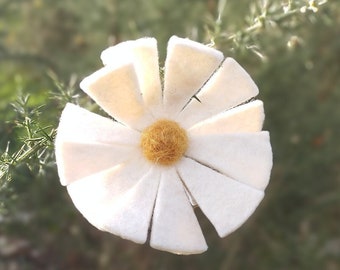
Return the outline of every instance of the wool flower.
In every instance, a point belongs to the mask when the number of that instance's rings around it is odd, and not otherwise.
[[[56,140],[56,156],[60,181],[67,189],[76,207],[90,223],[99,229],[138,243],[144,243],[148,240],[153,248],[179,254],[203,253],[208,247],[194,212],[194,206],[199,207],[215,228],[219,236],[223,237],[240,227],[254,211],[264,197],[264,192],[269,180],[272,163],[272,153],[268,131],[261,131],[264,118],[263,102],[253,99],[258,93],[258,88],[244,69],[233,58],[225,58],[220,51],[193,41],[173,36],[168,43],[164,72],[164,78],[160,78],[157,42],[153,37],[124,42],[104,50],[100,56],[105,66],[83,80],[80,86],[111,118],[98,115],[72,104],[67,104],[62,114]]]

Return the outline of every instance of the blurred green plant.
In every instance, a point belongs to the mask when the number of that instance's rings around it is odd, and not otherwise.
[[[42,166],[46,164],[50,157],[47,150],[52,147],[56,131],[56,129],[50,126],[41,127],[37,120],[41,114],[42,105],[31,109],[28,106],[29,95],[26,96],[19,96],[18,100],[14,103],[12,105],[18,116],[15,122],[15,127],[23,131],[20,140],[22,144],[18,150],[11,154],[10,153],[10,143],[8,143],[7,148],[0,158],[0,179],[7,181],[12,180],[11,173],[11,169],[18,164],[25,163],[31,170],[40,172],[43,168]],[[0,191],[4,186],[6,182],[0,182]],[[37,165],[39,169],[36,169]]]
[[[244,21],[246,25],[236,30],[232,23],[230,28],[223,19],[223,12],[226,6],[227,0],[222,0],[218,2],[218,14],[216,20],[210,20],[206,27],[210,41],[210,45],[223,48],[227,47],[230,53],[237,51],[238,53],[248,51],[252,52],[263,60],[267,60],[263,50],[270,44],[260,41],[267,35],[269,36],[280,33],[282,39],[282,33],[286,32],[288,33],[295,30],[305,23],[305,19],[312,20],[316,19],[316,13],[321,7],[327,3],[327,0],[318,1],[314,0],[304,1],[306,0],[297,1],[289,0],[280,2],[267,0],[259,1],[253,1],[249,3],[249,7],[250,13],[246,15]]]
[[[16,166],[24,164],[35,175],[44,174],[44,169],[54,163],[54,141],[56,133],[56,126],[44,123],[47,119],[42,117],[45,105],[33,106],[29,104],[30,95],[26,94],[19,94],[17,100],[10,104],[16,114],[14,121],[12,119],[13,127],[17,132],[18,136],[17,145],[19,142],[17,149],[12,150],[10,141],[8,142],[5,150],[0,157],[0,193],[7,183],[13,179],[12,172]],[[58,80],[57,75],[49,71],[49,75],[56,89],[49,98],[49,102],[54,103],[60,111],[67,102],[79,103],[79,94],[75,93],[75,88],[76,78],[72,76],[68,86]],[[58,116],[52,122],[57,124]]]

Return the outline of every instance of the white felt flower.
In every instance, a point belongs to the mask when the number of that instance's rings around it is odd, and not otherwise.
[[[56,156],[61,183],[65,185],[75,205],[88,221],[101,230],[107,231],[138,243],[144,243],[148,238],[153,248],[181,254],[202,253],[208,248],[192,206],[197,205],[212,223],[221,238],[238,229],[254,211],[262,199],[269,180],[272,163],[272,154],[268,131],[261,131],[264,118],[263,103],[253,99],[258,93],[258,88],[243,68],[233,58],[225,58],[221,52],[190,40],[174,37],[169,40],[164,70],[164,85],[162,85],[159,73],[157,42],[152,37],[121,43],[104,51],[101,56],[104,67],[83,80],[80,86],[102,109],[117,121],[98,115],[69,103],[62,113],[56,140]]]

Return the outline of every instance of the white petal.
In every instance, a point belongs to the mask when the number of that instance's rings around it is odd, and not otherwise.
[[[65,107],[62,113],[60,122],[58,127],[58,131],[56,139],[56,148],[58,148],[58,142],[62,142],[66,141],[71,142],[87,142],[108,144],[110,143],[128,145],[136,145],[139,143],[140,133],[112,120],[88,111],[80,107],[70,103],[68,103]]]
[[[250,187],[234,180],[219,173],[194,161],[186,158],[183,158],[179,164],[178,162],[178,171],[182,179],[203,212],[208,218],[214,226],[221,238],[232,232],[241,226],[255,210],[263,198],[264,192]]]
[[[246,71],[232,58],[227,58],[221,66],[208,81],[196,96],[199,100],[193,98],[186,108],[182,111],[179,119],[184,127],[189,127],[200,121],[208,118],[216,114],[240,104],[250,99],[258,94],[258,89],[254,82]]]
[[[115,66],[107,66],[97,71],[83,80],[80,84],[81,89],[85,92],[99,105],[109,114],[119,121],[130,127],[141,130],[152,122],[153,118],[149,112],[148,112],[143,103],[140,90],[138,85],[138,81],[133,64],[131,63],[126,63]]]
[[[162,174],[161,180],[155,206],[151,231],[150,245],[154,248],[180,254],[192,254],[204,252],[207,248],[205,240],[192,207],[185,193],[184,188],[178,175],[174,168]]]
[[[101,57],[104,65],[114,65],[118,61],[124,61],[120,58],[130,58],[130,61],[133,62],[139,83],[140,89],[143,95],[143,100],[146,105],[152,112],[157,114],[161,107],[162,103],[162,94],[159,70],[157,42],[155,38],[142,38],[134,41],[128,41],[120,43],[107,49],[102,52]]]
[[[107,205],[108,213],[103,218],[105,221],[102,229],[126,239],[128,239],[138,243],[145,243],[147,238],[149,227],[160,179],[160,172],[152,168],[139,182],[125,193],[120,196],[115,200],[114,200]]]
[[[123,202],[119,198],[135,187],[143,176],[150,170],[150,166],[146,166],[145,163],[134,160],[127,163],[118,165],[110,169],[79,180],[72,183],[67,186],[68,191],[71,198],[76,207],[91,224],[101,230],[107,230],[113,227],[114,219],[112,208],[116,207],[115,202],[119,203]]]
[[[100,57],[102,61],[105,66],[114,66],[118,64],[116,63],[133,63],[134,61],[133,52],[133,48],[134,44],[136,41],[134,40],[130,40],[132,41],[127,41],[119,43],[106,49],[102,52]]]
[[[185,105],[202,86],[219,66],[223,59],[223,54],[220,52],[214,49],[188,39],[184,39],[173,36],[169,41],[167,51],[167,56],[165,64],[164,87],[164,104],[166,112],[171,116],[180,112]]]
[[[261,100],[256,100],[229,110],[219,114],[204,121],[198,123],[191,128],[190,128],[189,132],[194,135],[201,135],[216,134],[229,133],[252,132],[256,132],[261,131],[264,119],[264,113],[263,104]]]
[[[246,184],[257,189],[264,190],[268,183],[272,166],[272,153],[269,136],[269,132],[264,131],[260,132],[252,133],[225,134],[217,135],[195,136],[190,136],[190,145],[185,155],[224,174],[229,177]]]
[[[108,144],[90,143],[62,142],[58,142],[56,145],[56,158],[58,166],[58,172],[62,185],[67,185],[77,180],[115,166],[116,165],[130,159],[134,158],[139,149],[135,147],[129,146]]]

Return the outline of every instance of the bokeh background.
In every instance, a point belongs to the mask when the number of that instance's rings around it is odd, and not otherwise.
[[[340,270],[340,5],[339,1],[270,0],[266,1],[166,0],[143,1],[95,0],[56,1],[52,0],[0,0],[0,167],[1,171],[0,200],[0,270],[33,269],[69,269],[73,270],[108,269],[189,269],[309,269]],[[146,245],[138,245],[95,229],[76,211],[65,189],[59,185],[53,154],[53,136],[34,153],[25,158],[19,148],[29,149],[42,136],[56,128],[61,110],[67,100],[78,102],[89,109],[95,109],[87,97],[80,92],[78,84],[81,79],[101,66],[99,55],[104,48],[122,41],[147,36],[157,37],[160,51],[160,63],[164,62],[166,42],[173,34],[206,43],[212,43],[227,56],[232,56],[246,68],[260,88],[259,98],[264,101],[266,114],[265,129],[270,130],[274,156],[274,166],[270,183],[266,191],[266,196],[254,215],[238,231],[220,240],[212,226],[200,212],[196,210],[209,246],[208,252],[200,255],[178,256],[155,250]],[[9,166],[7,162],[17,154],[19,158]]]

